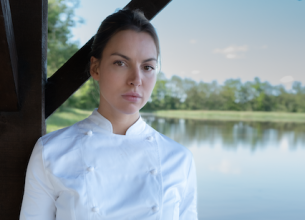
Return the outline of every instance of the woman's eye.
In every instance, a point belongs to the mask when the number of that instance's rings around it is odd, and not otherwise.
[[[151,66],[144,66],[144,70],[149,70],[147,71],[151,70],[155,69]]]
[[[124,66],[124,62],[122,61],[115,61],[114,64],[117,64],[119,66]]]

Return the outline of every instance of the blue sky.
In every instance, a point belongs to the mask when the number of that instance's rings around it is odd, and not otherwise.
[[[239,78],[244,82],[258,77],[263,81],[268,81],[272,84],[283,84],[288,87],[293,80],[300,81],[305,85],[305,0],[213,0],[174,0],[151,21],[159,34],[161,49],[162,70],[168,78],[174,75],[191,78],[195,80],[209,82],[216,80],[221,83],[230,78]],[[84,19],[86,23],[78,25],[72,29],[73,40],[78,40],[81,46],[93,36],[102,20],[117,9],[125,6],[130,0],[80,0],[80,6],[76,11],[76,15]]]

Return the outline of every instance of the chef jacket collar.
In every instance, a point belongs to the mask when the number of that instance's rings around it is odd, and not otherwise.
[[[96,108],[93,112],[88,118],[91,121],[96,124],[101,128],[107,132],[113,134],[113,128],[111,122],[99,113]],[[136,135],[141,133],[145,128],[146,123],[145,122],[140,115],[138,119],[134,124],[130,126],[126,132],[126,136],[131,135]]]

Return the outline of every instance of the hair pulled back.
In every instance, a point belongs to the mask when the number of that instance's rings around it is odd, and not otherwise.
[[[116,12],[108,16],[101,24],[95,36],[91,48],[90,58],[92,56],[100,60],[102,57],[102,53],[108,42],[114,35],[120,31],[127,30],[132,30],[138,32],[145,32],[149,34],[153,39],[156,46],[158,58],[159,58],[160,52],[159,40],[155,29],[148,19],[144,15],[140,10],[134,10],[124,9]]]

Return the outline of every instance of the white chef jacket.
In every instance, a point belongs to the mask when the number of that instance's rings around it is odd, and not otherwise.
[[[141,117],[127,130],[126,135],[113,134],[112,123],[95,110],[89,117],[69,127],[45,135],[38,140],[34,148],[27,169],[25,187],[20,216],[20,220],[167,220],[197,220],[197,194],[196,171],[192,153],[186,148],[150,127]]]

